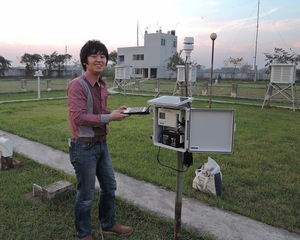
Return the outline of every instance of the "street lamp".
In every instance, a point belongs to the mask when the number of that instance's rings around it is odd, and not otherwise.
[[[217,37],[217,34],[215,33],[211,33],[210,37],[212,41],[212,52],[211,65],[211,69],[210,84],[210,93],[209,104],[209,108],[211,108],[211,103],[212,91],[212,87],[213,79],[212,81],[213,73],[213,69],[214,53],[214,42]]]

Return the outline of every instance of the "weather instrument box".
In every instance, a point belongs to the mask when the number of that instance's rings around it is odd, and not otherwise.
[[[235,126],[235,111],[231,109],[201,109],[191,108],[191,104],[194,98],[187,98],[172,96],[163,96],[148,101],[149,105],[153,105],[153,132],[152,139],[154,145],[182,152],[201,153],[201,152],[222,153],[232,153],[233,151]],[[162,116],[161,114],[163,113],[169,113]],[[162,125],[162,117],[164,121]]]
[[[296,69],[296,65],[292,64],[271,64],[271,73],[270,82],[273,83],[283,83],[288,84],[295,83]]]

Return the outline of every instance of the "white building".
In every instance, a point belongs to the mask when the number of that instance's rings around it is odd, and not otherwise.
[[[132,78],[139,79],[146,79],[155,78],[159,79],[164,78],[169,78],[172,72],[167,70],[167,62],[170,57],[177,51],[177,36],[175,36],[175,29],[167,33],[163,33],[159,30],[155,33],[149,33],[145,30],[144,41],[144,46],[130,47],[118,48],[117,53],[118,67],[127,66],[132,67]]]

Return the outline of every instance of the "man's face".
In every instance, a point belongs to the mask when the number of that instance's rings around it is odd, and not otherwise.
[[[103,54],[99,52],[100,53],[91,54],[93,55],[88,56],[87,60],[86,71],[92,74],[99,74],[104,71],[106,64],[106,56]]]

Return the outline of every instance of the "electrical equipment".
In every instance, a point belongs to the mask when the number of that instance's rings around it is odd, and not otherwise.
[[[148,101],[149,104],[154,106],[153,111],[153,132],[152,139],[154,145],[185,153],[185,152],[194,153],[206,152],[217,153],[232,153],[235,128],[235,111],[231,109],[201,109],[191,108],[191,103],[194,98],[187,98],[166,96],[162,96]],[[192,161],[190,158],[188,164]]]
[[[161,142],[162,144],[170,146],[176,148],[182,147],[182,144],[180,139],[180,135],[177,131],[173,130],[164,130],[162,131]]]
[[[164,108],[158,108],[158,125],[163,126],[176,128],[177,127],[179,122],[182,121],[182,117],[181,110]]]

